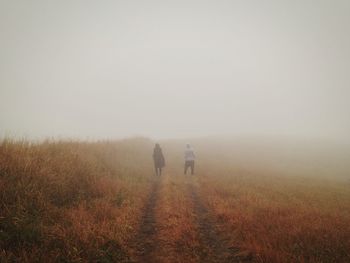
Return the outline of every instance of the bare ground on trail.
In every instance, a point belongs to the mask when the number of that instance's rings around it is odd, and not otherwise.
[[[144,208],[143,216],[142,217],[140,227],[136,236],[135,242],[136,244],[136,253],[135,258],[132,262],[140,262],[151,263],[156,262],[154,259],[154,254],[157,244],[156,233],[157,235],[157,224],[155,216],[155,212],[157,203],[160,181],[158,177],[152,187]]]
[[[188,188],[188,193],[191,197],[193,204],[193,212],[195,217],[195,221],[197,225],[197,230],[199,238],[200,244],[199,250],[200,262],[228,263],[231,262],[247,262],[251,261],[251,258],[241,258],[236,254],[240,251],[238,248],[230,246],[227,241],[224,237],[223,233],[220,233],[217,227],[217,223],[206,206],[201,199],[198,193],[197,188],[194,184],[192,179],[191,182],[187,184]]]

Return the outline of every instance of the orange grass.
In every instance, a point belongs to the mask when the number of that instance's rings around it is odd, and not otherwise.
[[[137,231],[142,206],[152,183],[152,170],[150,154],[152,145],[150,141],[142,139],[133,139],[114,143],[110,142],[89,143],[77,142],[63,142],[49,141],[38,144],[5,140],[0,145],[0,262],[11,262],[15,261],[26,262],[104,262],[127,261],[130,256],[128,242]]]
[[[232,174],[228,171],[220,173],[209,173],[200,177],[202,197],[205,197],[208,205],[215,215],[222,231],[226,233],[234,246],[239,247],[242,254],[251,254],[256,262],[350,262],[350,188],[342,183],[321,179],[314,179],[268,175],[256,172],[252,174],[232,171]]]
[[[184,142],[169,141],[161,143],[167,162],[163,177],[159,179],[154,176],[151,156],[153,143],[145,139],[131,139],[117,142],[102,142],[88,143],[84,142],[50,141],[36,144],[7,140],[2,141],[0,147],[0,262],[127,262],[136,258],[135,253],[135,239],[142,223],[142,213],[155,180],[161,180],[155,210],[156,232],[155,249],[151,255],[159,262],[200,262],[200,250],[205,249],[198,238],[201,234],[196,219],[193,202],[188,193],[187,184],[193,184],[198,190],[199,198],[208,207],[213,219],[213,225],[232,248],[240,248],[237,256],[257,262],[350,262],[350,189],[347,177],[348,165],[342,151],[341,158],[327,159],[333,156],[318,151],[313,161],[308,161],[304,152],[298,156],[299,147],[290,156],[286,148],[280,151],[285,155],[278,155],[279,149],[255,151],[255,147],[235,146],[224,142],[217,147],[217,142],[194,141],[197,156],[195,177],[191,179],[182,175],[182,153]],[[316,160],[329,160],[333,164],[320,163]]]
[[[311,142],[256,141],[208,139],[209,140],[191,140],[195,148],[197,157],[195,171],[198,179],[200,196],[214,216],[216,227],[225,239],[229,241],[232,247],[240,249],[237,257],[257,262],[350,262],[350,187],[349,174],[350,152],[346,145],[333,145]],[[180,175],[181,160],[183,146],[187,141],[166,141],[166,148],[170,149],[173,157],[172,165],[178,167]]]
[[[193,205],[189,196],[187,193],[187,185],[184,176],[181,176],[171,173],[162,177],[161,188],[159,195],[159,202],[156,217],[159,226],[158,231],[159,248],[157,257],[159,262],[179,262],[199,262],[199,243],[193,211]]]

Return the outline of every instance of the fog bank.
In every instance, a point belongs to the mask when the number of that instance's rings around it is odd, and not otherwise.
[[[350,133],[350,107],[348,101],[350,93],[350,1],[257,1],[62,1],[11,1],[1,0],[0,8],[0,135],[25,136],[30,138],[59,137],[103,139],[140,135],[157,139],[168,138],[200,137],[210,135],[290,137],[347,140]]]

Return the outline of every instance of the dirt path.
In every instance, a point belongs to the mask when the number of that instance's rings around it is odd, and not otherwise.
[[[135,258],[132,262],[152,263],[171,262],[209,262],[207,263],[250,262],[236,256],[238,250],[228,246],[228,242],[224,240],[222,233],[219,233],[217,223],[198,193],[198,188],[197,181],[193,178],[186,178],[167,176],[155,181],[152,187],[144,208],[143,214],[138,232],[135,241]]]
[[[171,263],[196,263],[200,262],[197,250],[199,243],[197,239],[196,229],[193,218],[193,211],[192,200],[187,194],[187,186],[183,176],[169,173],[162,181],[162,186],[160,190],[159,200],[156,213],[159,228],[157,233],[160,246],[157,252],[157,256],[158,262]]]
[[[137,259],[132,262],[140,262],[151,263],[156,262],[154,259],[155,248],[157,247],[157,240],[156,236],[157,232],[157,225],[155,217],[155,212],[157,203],[160,181],[158,178],[154,183],[151,190],[145,205],[143,215],[141,221],[140,227],[138,233],[136,237],[136,255]]]
[[[231,262],[244,262],[234,255],[238,252],[238,249],[230,247],[227,244],[216,228],[216,223],[206,206],[204,204],[199,195],[196,187],[192,181],[188,185],[188,192],[192,199],[193,203],[194,215],[196,218],[196,220],[199,238],[201,244],[199,253],[200,257],[200,262],[226,263]]]

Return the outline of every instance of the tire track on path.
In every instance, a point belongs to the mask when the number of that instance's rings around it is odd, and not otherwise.
[[[152,187],[144,208],[143,215],[141,219],[140,227],[136,236],[136,241],[135,239],[136,247],[136,260],[131,262],[137,262],[152,263],[157,262],[155,259],[155,251],[157,247],[158,240],[157,239],[157,224],[155,216],[156,207],[157,205],[161,178],[157,178]]]
[[[222,263],[235,262],[244,262],[234,255],[238,253],[238,248],[229,247],[227,243],[217,230],[216,223],[213,216],[210,213],[210,212],[199,196],[197,188],[194,184],[193,179],[188,184],[188,192],[193,202],[194,215],[196,220],[198,235],[201,244],[199,253],[200,257],[200,262]]]

